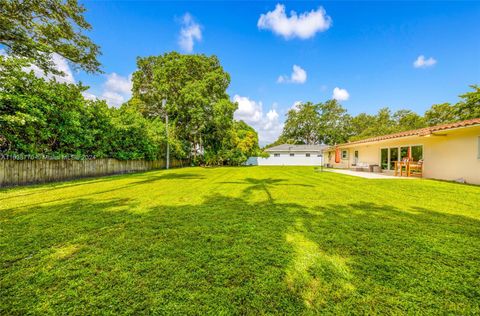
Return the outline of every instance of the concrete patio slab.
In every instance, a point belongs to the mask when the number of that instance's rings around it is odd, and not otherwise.
[[[384,174],[378,173],[366,172],[356,171],[341,169],[324,169],[324,171],[332,172],[337,173],[353,176],[369,179],[419,179],[415,177],[403,177]]]

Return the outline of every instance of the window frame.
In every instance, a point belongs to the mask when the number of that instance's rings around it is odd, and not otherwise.
[[[289,153],[289,157],[294,157],[295,155],[295,153]]]
[[[311,156],[310,153],[305,153],[305,157],[310,157]]]
[[[390,149],[395,148],[398,150],[398,156],[397,161],[401,161],[402,157],[401,156],[401,148],[408,147],[410,148],[410,154],[412,150],[412,147],[422,147],[422,160],[424,160],[424,144],[420,144],[416,143],[418,144],[410,144],[394,146],[388,146],[380,147],[379,153],[379,157],[380,165],[380,167],[382,163],[381,160],[381,153],[382,149],[386,149],[387,151],[387,162],[388,168],[383,170],[393,170],[390,165],[391,161],[390,160],[391,156],[390,155]],[[480,142],[479,145],[480,147]]]
[[[280,153],[274,153],[274,157],[280,157]]]
[[[344,149],[346,150],[342,150],[341,153],[341,159],[344,160],[348,160],[348,150]],[[345,152],[345,156],[344,154]]]

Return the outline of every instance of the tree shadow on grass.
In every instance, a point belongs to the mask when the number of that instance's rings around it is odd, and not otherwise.
[[[123,185],[114,189],[119,189],[139,185],[147,184],[162,180],[197,180],[204,179],[204,176],[196,173],[165,173],[158,175],[159,170],[152,170],[139,173],[125,173],[110,175],[106,175],[100,178],[87,177],[78,179],[62,181],[63,182],[43,183],[35,184],[31,186],[15,187],[10,187],[0,188],[0,202],[6,200],[34,195],[45,194],[53,190],[64,189],[69,189],[75,187],[87,186],[93,184],[101,186],[102,182],[110,182],[113,180],[125,179],[127,177],[140,178],[141,180],[128,183],[128,185]],[[2,195],[18,189],[25,189],[27,188],[33,192],[27,193],[23,193],[12,195],[10,193],[8,197],[2,197]],[[109,192],[110,190],[99,192],[100,193]]]
[[[20,197],[23,197],[40,194],[48,194],[48,192],[62,188],[70,188],[94,184],[100,184],[104,182],[108,182],[112,181],[112,177],[124,176],[127,174],[117,174],[115,175],[107,175],[100,178],[88,177],[70,180],[61,181],[49,183],[38,183],[30,185],[20,186],[16,186],[0,187],[0,201],[3,201]],[[2,195],[9,193],[12,191],[17,191],[20,190],[20,194],[14,194],[16,195],[9,194],[8,197],[2,197]],[[28,189],[29,193],[21,192],[24,189]]]
[[[204,179],[206,178],[202,175],[195,173],[165,173],[167,174],[157,175],[150,175],[146,176],[143,180],[130,183],[128,186],[131,186],[147,184],[163,180],[199,180]]]
[[[244,197],[248,198],[253,192],[257,191],[261,191],[265,192],[270,203],[274,203],[275,202],[272,196],[271,192],[271,188],[279,186],[292,186],[309,187],[313,187],[312,185],[304,184],[293,183],[289,183],[287,179],[262,178],[258,179],[259,178],[246,178],[242,181],[221,182],[224,184],[233,184],[248,185],[243,191],[242,190]]]
[[[194,314],[237,314],[388,313],[443,312],[461,313],[478,311],[479,239],[479,221],[466,217],[440,213],[420,208],[402,210],[391,206],[371,203],[358,203],[310,208],[294,203],[273,203],[269,200],[257,202],[245,197],[239,198],[211,195],[198,205],[158,205],[143,207],[140,201],[128,198],[99,201],[95,199],[77,199],[58,204],[41,205],[30,208],[21,213],[2,212],[1,265],[0,312],[4,314],[25,313],[62,313],[87,314],[100,311],[113,313]],[[263,190],[262,186],[254,183],[255,190]],[[266,186],[280,183],[275,180]]]
[[[268,201],[251,204],[242,199],[215,195],[207,198],[199,205],[166,206],[157,205],[136,213],[138,202],[132,199],[117,199],[101,201],[93,199],[76,199],[57,204],[38,205],[20,212],[2,211],[3,234],[0,238],[3,256],[0,261],[2,280],[0,296],[7,299],[0,304],[0,311],[6,314],[32,312],[42,313],[68,311],[85,314],[100,310],[116,313],[178,313],[182,314],[225,313],[248,313],[275,310],[298,314],[304,307],[298,297],[283,285],[284,271],[293,250],[284,241],[284,233],[296,215],[298,204],[271,205]]]
[[[74,195],[78,199],[82,199],[95,198],[95,196],[130,188],[141,185],[146,185],[159,184],[158,181],[167,180],[199,180],[205,178],[201,175],[193,173],[173,173],[171,174],[163,174],[159,176],[153,175],[142,175],[141,180],[137,181],[132,181],[125,184],[122,183],[107,189],[99,190],[90,193],[78,194]],[[22,209],[30,207],[33,207],[44,204],[46,202],[38,202],[40,203],[35,203],[24,205],[14,208],[8,209],[11,210]],[[97,184],[96,180],[95,182],[88,181],[82,184],[72,185],[65,186],[67,189],[73,186],[82,186],[80,185],[88,186],[93,183]],[[65,199],[61,196],[60,198],[47,201],[50,203],[58,202]],[[34,194],[45,194],[45,192],[41,191],[36,193],[21,195],[21,197]],[[18,198],[18,194],[17,196],[0,199],[0,201],[5,200],[12,198]],[[97,182],[103,182],[102,180]],[[53,189],[59,189],[57,187]],[[81,188],[78,189],[81,191]]]
[[[337,312],[338,305],[325,303],[324,297],[329,297],[335,301],[340,298],[356,299],[360,304],[354,307],[360,313],[371,313],[373,305],[378,313],[397,312],[401,313],[418,312],[466,314],[480,312],[480,287],[478,283],[480,272],[480,221],[466,216],[442,213],[419,207],[401,209],[390,205],[381,205],[373,203],[353,203],[342,205],[327,205],[309,210],[310,214],[303,218],[301,230],[304,238],[313,242],[329,256],[338,256],[346,259],[346,270],[341,264],[337,267],[346,274],[337,273],[336,282],[330,282],[328,286],[332,289],[330,295],[320,294],[311,306],[323,311]],[[350,293],[351,284],[355,290]],[[346,287],[341,289],[342,282]],[[331,276],[336,273],[327,272]]]

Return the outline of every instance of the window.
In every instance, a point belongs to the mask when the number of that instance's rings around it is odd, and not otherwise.
[[[280,154],[278,153],[274,153],[274,157],[280,157]]]
[[[395,161],[399,161],[399,149],[397,148],[390,148],[390,157],[389,161],[390,165],[390,170],[394,170]]]
[[[406,146],[408,147],[401,147],[400,150],[400,159],[402,160],[408,158],[410,158],[411,154],[410,150],[409,148],[411,147]]]
[[[294,153],[290,153],[290,157],[294,157]]]
[[[418,161],[423,160],[423,146],[412,146],[411,149],[411,157],[413,161]]]
[[[354,153],[354,162],[353,162],[355,166],[358,162],[359,158],[359,154],[358,150],[355,150]]]
[[[310,153],[306,153],[306,155],[305,153],[306,157],[310,157]]]
[[[346,150],[342,150],[342,159],[348,159],[348,151]]]
[[[381,167],[382,169],[387,170],[388,168],[388,149],[386,148],[382,148],[381,151],[381,161],[380,159]]]
[[[410,160],[415,162],[423,160],[423,145],[418,145],[414,146],[404,146],[400,147],[380,148],[380,162],[382,170],[393,170],[394,168],[395,161],[399,161],[405,158],[410,158]]]

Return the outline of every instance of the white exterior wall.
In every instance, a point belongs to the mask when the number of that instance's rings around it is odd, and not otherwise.
[[[431,178],[449,180],[454,180],[462,178],[468,183],[480,185],[480,126],[474,128],[454,130],[443,137],[429,137],[425,140],[424,155],[424,177]]]
[[[299,153],[295,152],[295,156],[291,157],[289,153],[280,153],[280,157],[275,157],[273,153],[270,153],[270,157],[266,158],[258,157],[253,157],[249,158],[246,164],[248,165],[271,166],[279,166],[283,165],[290,166],[320,166],[322,163],[322,157],[318,157],[319,153],[310,153],[310,157],[306,157],[306,153],[304,152]]]

